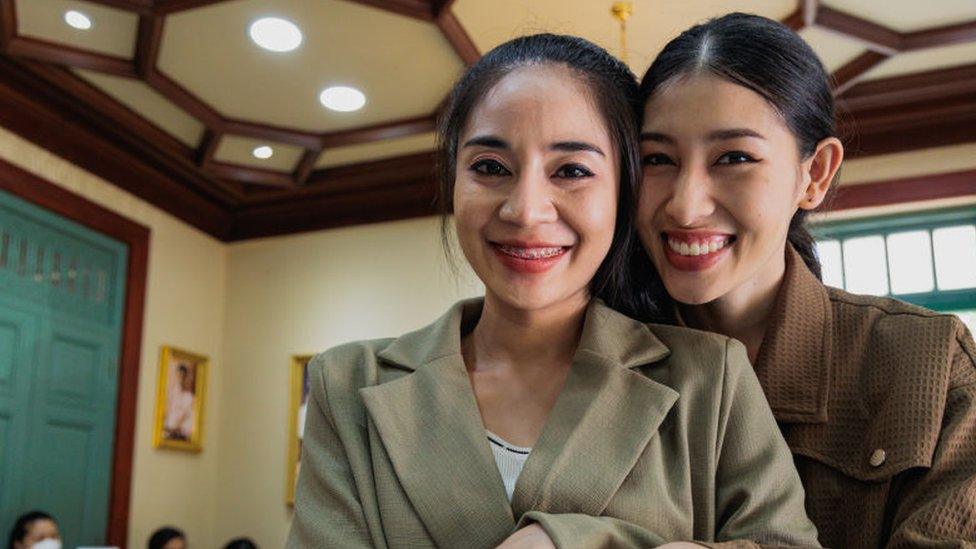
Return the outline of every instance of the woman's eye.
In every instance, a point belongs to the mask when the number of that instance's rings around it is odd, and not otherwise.
[[[584,166],[577,164],[571,164],[560,167],[555,174],[556,177],[570,179],[576,179],[594,176],[593,172],[588,169]]]
[[[643,156],[642,163],[645,166],[651,166],[674,165],[673,159],[664,154],[658,153],[654,153]]]
[[[511,175],[507,168],[498,161],[491,159],[484,159],[478,161],[471,166],[471,170],[478,174],[488,176],[504,176]]]
[[[734,164],[751,163],[756,161],[753,157],[746,153],[739,151],[733,151],[724,154],[717,160],[716,164]]]

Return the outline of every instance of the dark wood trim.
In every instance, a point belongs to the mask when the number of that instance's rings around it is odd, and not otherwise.
[[[839,127],[840,134],[845,137],[846,156],[851,158],[921,149],[976,141],[976,104],[966,99],[924,102],[900,108],[882,109],[860,113],[855,117],[845,120]]]
[[[976,169],[957,172],[912,177],[901,179],[838,186],[825,211],[832,211],[913,202],[969,196],[976,196]]]
[[[887,55],[873,51],[868,50],[839,68],[832,74],[833,86],[833,91],[835,96],[842,94],[849,89],[854,86],[863,75],[889,58]]]
[[[856,111],[888,107],[895,107],[910,102],[942,98],[968,94],[976,94],[976,64],[935,70],[861,82],[857,84],[838,97],[838,106],[840,110]]]
[[[216,4],[229,1],[230,0],[155,0],[153,3],[153,13],[160,15],[170,14],[177,12]]]
[[[124,58],[84,50],[70,46],[33,38],[15,36],[6,43],[5,54],[15,57],[35,61],[76,68],[92,70],[119,76],[135,78],[136,72],[132,61]]]
[[[402,119],[370,126],[327,133],[321,136],[321,146],[325,148],[334,148],[408,136],[431,132],[435,130],[436,122],[432,115],[424,115],[417,117]]]
[[[144,77],[156,68],[163,32],[165,18],[153,15],[140,15],[139,20],[135,58],[135,66],[137,74]]]
[[[144,77],[147,84],[181,108],[201,121],[205,126],[213,128],[218,126],[222,121],[221,115],[212,107],[163,73],[157,70],[149,70]]]
[[[118,389],[109,508],[109,520],[106,531],[106,544],[125,548],[127,539],[139,375],[150,234],[149,229],[88,200],[6,162],[0,159],[0,188],[50,211],[125,243],[128,248],[128,258],[121,344],[119,363]]]
[[[378,188],[404,181],[421,180],[433,182],[434,178],[435,156],[434,152],[422,152],[402,156],[348,165],[325,168],[313,171],[309,179],[307,186],[297,191],[297,196],[305,197],[367,190],[373,188]]]
[[[433,15],[435,19],[450,10],[451,10],[456,0],[433,0],[431,10]]]
[[[223,133],[248,137],[295,145],[306,148],[320,148],[322,139],[321,134],[317,133],[247,121],[230,119],[221,119],[214,127]]]
[[[210,166],[220,142],[221,135],[209,129],[206,129],[195,153],[196,164],[205,170]]]
[[[225,204],[214,196],[226,196],[224,188],[207,182],[193,165],[190,152],[185,159],[173,158],[152,143],[143,140],[119,124],[40,75],[40,69],[72,75],[66,71],[53,67],[39,67],[36,72],[13,60],[0,56],[0,124],[28,140],[157,206],[190,224],[218,238],[225,234],[231,222]]]
[[[903,49],[910,50],[939,46],[943,46],[968,42],[976,41],[976,20],[971,20],[966,22],[935,28],[916,31],[903,35]]]
[[[207,168],[208,172],[221,179],[227,179],[250,184],[289,188],[294,187],[295,183],[290,174],[276,171],[235,164],[211,161]]]
[[[6,49],[10,41],[16,36],[17,24],[17,18],[14,0],[0,0],[0,48]]]
[[[816,14],[816,25],[835,31],[862,42],[869,48],[880,53],[892,55],[902,48],[902,37],[900,33],[878,24],[835,9],[828,6],[820,6]]]
[[[796,32],[802,31],[801,30],[806,27],[803,10],[799,7],[780,21],[782,23]]]
[[[345,0],[347,1],[376,8],[393,13],[425,21],[432,21],[434,18],[434,9],[432,3],[428,0]]]
[[[450,10],[442,12],[435,21],[437,26],[462,60],[467,66],[471,66],[481,57],[481,53],[469,35],[455,15]]]
[[[103,5],[110,7],[121,9],[138,13],[141,15],[149,15],[152,11],[153,0],[86,0],[90,2]]]
[[[321,150],[315,150],[309,149],[304,152],[293,172],[293,177],[296,185],[300,186],[306,184],[310,176],[321,153]]]

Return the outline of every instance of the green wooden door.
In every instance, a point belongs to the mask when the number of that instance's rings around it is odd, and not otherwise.
[[[103,544],[108,516],[127,252],[126,245],[0,191],[0,532],[7,532],[16,516],[34,508],[51,513],[58,520],[66,547]]]

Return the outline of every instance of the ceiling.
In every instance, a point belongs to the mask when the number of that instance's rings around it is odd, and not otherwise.
[[[581,35],[621,55],[620,26],[611,16],[608,0],[0,0],[0,123],[167,210],[220,239],[231,240],[431,213],[434,118],[456,77],[482,53],[514,36],[543,31]],[[833,76],[843,115],[840,120],[854,157],[976,139],[976,1],[941,0],[935,5],[913,1],[839,0],[636,0],[627,28],[626,57],[639,76],[666,42],[689,25],[732,10],[756,13],[787,22],[813,47]],[[303,32],[302,44],[292,52],[264,51],[248,38],[248,24],[265,15],[292,20]],[[332,112],[318,102],[318,92],[331,85],[351,85],[366,93],[366,105],[357,112]],[[63,22],[67,10],[83,11],[93,22],[90,30],[76,30]],[[259,160],[252,152],[259,146],[272,147],[272,157]]]

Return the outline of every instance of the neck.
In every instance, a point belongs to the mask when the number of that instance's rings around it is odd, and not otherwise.
[[[783,254],[778,254],[776,259],[762,268],[756,276],[713,301],[699,305],[678,304],[683,319],[688,326],[725,335],[741,341],[746,347],[749,359],[754,364],[759,353],[772,309],[785,276],[785,258]]]
[[[473,354],[468,362],[469,369],[475,371],[501,364],[516,370],[529,370],[549,367],[554,364],[567,364],[571,362],[581,335],[585,313],[589,300],[586,295],[576,296],[543,309],[528,310],[512,307],[489,293],[486,297],[480,319],[468,338],[468,348]]]

